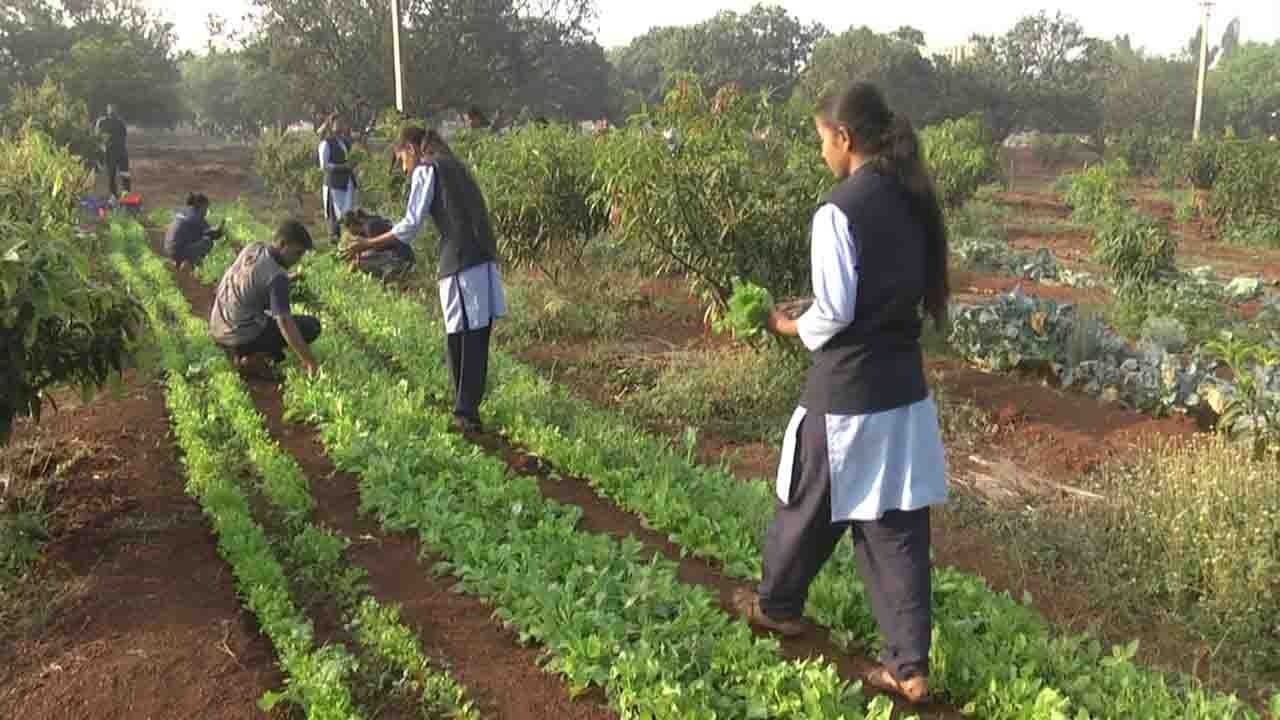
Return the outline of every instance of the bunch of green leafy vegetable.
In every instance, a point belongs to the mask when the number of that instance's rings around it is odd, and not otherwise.
[[[775,303],[768,289],[748,281],[744,282],[736,277],[733,281],[733,292],[728,302],[728,311],[714,322],[715,330],[720,333],[731,332],[737,338],[751,338],[763,335],[766,331],[767,321]]]

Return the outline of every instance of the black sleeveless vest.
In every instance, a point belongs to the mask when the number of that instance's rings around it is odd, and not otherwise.
[[[430,163],[434,168],[434,189],[430,209],[430,213],[439,233],[438,264],[438,278],[445,278],[477,265],[497,259],[496,241],[488,217],[472,217],[473,213],[484,212],[481,208],[465,208],[460,198],[464,190],[455,184],[465,182],[464,175],[465,171],[457,159],[447,156],[438,156]]]
[[[846,415],[868,414],[910,405],[928,396],[920,338],[922,327],[921,307],[925,292],[926,229],[912,211],[907,193],[896,178],[878,174],[870,164],[863,166],[834,190],[826,202],[839,208],[848,219],[857,254],[857,284],[854,322],[814,353],[801,403],[808,411]]]
[[[325,180],[327,187],[337,190],[346,190],[353,177],[352,170],[338,170],[326,170]],[[347,144],[337,138],[330,138],[325,140],[329,151],[329,162],[333,164],[341,164],[347,162]]]

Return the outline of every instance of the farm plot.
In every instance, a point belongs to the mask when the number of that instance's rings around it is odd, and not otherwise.
[[[162,262],[145,248],[142,226],[119,220],[110,227],[115,244],[113,264],[123,277],[143,291],[169,375],[169,405],[189,476],[188,490],[199,499],[217,534],[222,552],[237,575],[242,595],[275,645],[289,681],[285,692],[264,696],[264,710],[282,701],[295,702],[313,717],[362,717],[376,694],[400,694],[426,712],[441,712],[460,717],[477,717],[459,685],[428,662],[411,631],[400,622],[396,609],[383,606],[367,594],[361,569],[346,566],[342,555],[350,540],[310,522],[315,502],[296,462],[272,441],[228,359],[208,340],[203,321],[193,317]],[[353,638],[354,653],[339,643],[317,644],[315,626],[295,597],[300,586],[338,609]],[[373,676],[403,678],[395,688],[370,685]],[[252,505],[265,499],[266,522],[256,521]],[[353,686],[361,686],[366,695],[353,695]],[[238,482],[247,474],[253,479],[247,486]]]
[[[494,361],[502,392],[490,400],[492,411],[506,434],[564,471],[587,478],[604,494],[626,508],[642,515],[651,526],[673,534],[672,540],[693,552],[719,561],[730,575],[755,576],[761,524],[769,509],[768,492],[690,463],[689,459],[616,417],[575,400],[501,354]],[[1066,708],[1072,700],[1095,713],[1113,717],[1140,717],[1149,707],[1192,707],[1209,700],[1171,691],[1160,677],[1137,669],[1127,659],[1104,673],[1093,674],[1102,648],[1079,640],[1053,641],[1043,621],[1011,601],[1000,602],[974,578],[942,571],[937,585],[955,592],[940,591],[937,601],[940,632],[938,668],[955,668],[938,673],[950,698],[998,715],[998,701],[983,692],[994,681],[1013,682],[1030,658],[1007,654],[1016,644],[1007,637],[990,641],[973,635],[973,612],[991,613],[981,636],[1006,629],[1022,637],[1039,637],[1043,649],[1033,651],[1042,669],[1033,683],[1019,685],[1026,704],[1057,696]],[[448,391],[436,341],[438,329],[418,305],[317,258],[308,271],[322,304],[358,328],[365,345],[393,358],[405,373],[400,383],[423,382],[436,397]],[[833,629],[833,637],[865,645],[869,614],[857,593],[829,578],[812,599],[815,620]],[[1132,707],[1114,700],[1123,692],[1073,695],[1067,688],[1107,688],[1124,666],[1132,669],[1121,683],[1135,693]],[[1236,712],[1216,705],[1209,715]],[[999,696],[1020,692],[1003,686]]]

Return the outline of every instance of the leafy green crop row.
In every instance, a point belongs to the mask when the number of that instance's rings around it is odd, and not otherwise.
[[[408,687],[418,692],[424,713],[445,713],[452,717],[472,718],[479,717],[459,685],[445,673],[431,667],[411,630],[399,621],[398,609],[382,606],[368,594],[362,569],[343,566],[342,553],[350,542],[336,533],[312,524],[309,520],[315,505],[306,479],[296,461],[272,440],[236,372],[206,337],[204,322],[191,316],[186,302],[173,286],[169,273],[156,257],[134,258],[136,276],[149,285],[148,291],[156,321],[167,319],[164,341],[183,347],[182,357],[173,355],[171,369],[187,367],[202,384],[192,390],[203,396],[202,413],[204,423],[199,431],[218,447],[224,472],[242,463],[245,456],[255,469],[260,491],[285,521],[290,558],[300,574],[338,600],[359,643],[398,672]],[[267,698],[265,706],[288,698],[309,708],[309,698],[292,682],[287,692]],[[203,358],[197,365],[180,364],[197,356]],[[347,664],[343,672],[350,672],[355,665]]]
[[[263,631],[272,641],[288,680],[288,695],[301,703],[310,719],[338,720],[358,717],[347,681],[354,660],[344,648],[334,645],[316,646],[313,626],[290,595],[288,579],[264,530],[253,518],[248,500],[225,469],[234,466],[237,459],[222,441],[228,429],[216,421],[215,405],[198,374],[188,377],[191,368],[217,360],[217,352],[210,344],[203,348],[186,343],[177,332],[162,332],[191,319],[189,313],[175,313],[170,309],[183,300],[175,287],[155,285],[140,271],[156,261],[147,253],[141,225],[116,219],[112,225],[112,265],[139,290],[157,333],[165,367],[169,370],[166,398],[188,476],[187,492],[197,499],[213,527],[221,556],[229,562],[245,605],[254,612]],[[269,693],[262,703],[273,704],[278,696]]]
[[[1138,668],[1132,661],[1134,648],[1118,648],[1109,654],[1096,642],[1084,637],[1054,638],[1047,623],[1034,611],[988,589],[981,579],[940,567],[935,578],[935,639],[933,683],[948,697],[987,718],[1067,717],[1158,718],[1244,718],[1257,716],[1235,698],[1204,692],[1184,677],[1172,688],[1163,675]],[[745,484],[725,473],[694,465],[688,457],[614,415],[576,399],[500,352],[490,360],[495,385],[485,409],[503,432],[567,472],[590,479],[596,489],[695,554],[722,562],[729,576],[757,578],[763,530],[773,504],[764,483]],[[311,264],[323,302],[359,330],[365,343],[394,358],[414,380],[440,399],[449,395],[439,324],[417,303],[349,273],[321,258]],[[848,558],[840,556],[831,569],[817,580],[809,611],[840,640],[867,641],[875,627]]]
[[[516,628],[523,640],[543,643],[552,657],[548,668],[565,676],[574,692],[603,686],[613,704],[626,718],[766,718],[795,717],[862,718],[864,704],[857,686],[846,685],[827,661],[782,661],[776,640],[755,638],[747,626],[722,612],[713,593],[677,581],[675,564],[647,551],[639,541],[577,531],[581,510],[545,499],[533,478],[509,476],[507,465],[447,432],[450,415],[421,390],[381,368],[376,360],[354,350],[357,342],[332,321],[317,346],[325,360],[323,372],[315,376],[293,375],[287,384],[286,405],[292,418],[318,422],[324,443],[338,468],[361,474],[361,508],[377,513],[389,531],[417,531],[425,544],[449,558],[440,568],[460,577],[460,588],[493,601],[502,621]],[[867,717],[888,719],[893,704],[880,697],[867,708]]]

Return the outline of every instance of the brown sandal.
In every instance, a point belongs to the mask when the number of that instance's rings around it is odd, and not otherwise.
[[[878,690],[896,695],[913,704],[925,703],[930,701],[927,678],[922,675],[916,675],[902,681],[896,679],[886,666],[880,665],[867,672],[863,678],[865,684]]]
[[[805,627],[801,620],[779,620],[769,617],[760,606],[760,599],[757,592],[747,589],[739,589],[734,592],[733,599],[733,607],[740,614],[753,626],[778,633],[785,637],[795,637],[805,633]]]

